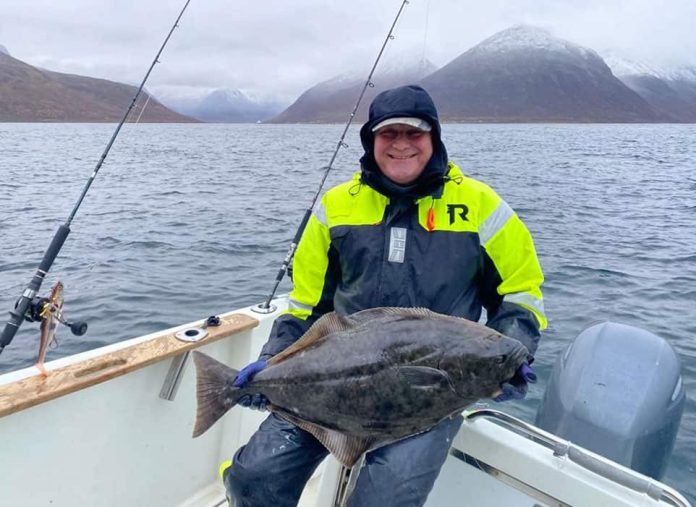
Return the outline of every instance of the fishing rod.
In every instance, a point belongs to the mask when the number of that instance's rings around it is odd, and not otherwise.
[[[351,125],[366,91],[368,87],[374,87],[372,80],[373,75],[380,60],[389,41],[394,39],[393,31],[406,5],[410,3],[409,0],[403,0],[403,1],[395,17],[366,80],[364,84],[354,107],[345,126],[329,163],[326,167],[318,189],[304,215],[289,247],[286,256],[278,273],[272,290],[265,302],[258,305],[253,308],[260,313],[270,313],[274,311],[270,304],[293,259],[297,246],[306,227],[312,212],[321,194],[324,185],[341,148],[349,146],[345,143],[345,137]]]
[[[47,298],[36,297],[44,279],[61,249],[70,231],[70,226],[87,193],[104,162],[121,129],[135,105],[155,65],[159,62],[159,58],[187,8],[191,0],[187,0],[167,35],[163,43],[152,62],[123,117],[117,126],[100,158],[65,223],[59,226],[33,277],[16,303],[14,311],[10,311],[10,319],[6,324],[0,337],[0,353],[11,343],[23,320],[34,322],[41,320],[45,314],[44,309],[47,305]],[[86,323],[82,322],[66,323],[74,334],[81,335],[86,331]]]

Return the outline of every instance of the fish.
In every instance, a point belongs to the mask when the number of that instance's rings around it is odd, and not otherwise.
[[[44,365],[45,356],[49,345],[56,343],[56,330],[57,324],[62,318],[62,310],[64,302],[63,293],[65,288],[59,280],[53,287],[47,300],[46,300],[40,313],[41,318],[40,331],[40,341],[36,367],[40,372],[43,377],[47,377],[49,374]]]
[[[344,316],[331,312],[320,317],[303,336],[283,351],[269,359],[266,367],[241,389],[232,385],[238,371],[198,351],[193,353],[197,376],[197,411],[193,437],[201,436],[244,395],[262,393],[269,401],[267,409],[315,436],[343,465],[351,468],[365,452],[425,431],[483,398],[490,398],[500,393],[502,383],[512,378],[516,371],[528,359],[528,350],[521,342],[468,319],[439,314],[423,308],[401,308],[379,307]]]

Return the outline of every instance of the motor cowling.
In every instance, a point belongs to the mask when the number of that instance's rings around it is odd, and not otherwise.
[[[580,334],[559,357],[554,367],[536,418],[537,426],[594,452],[658,480],[664,475],[673,447],[685,404],[685,393],[682,382],[680,360],[670,344],[656,335],[639,328],[611,322],[591,326]]]

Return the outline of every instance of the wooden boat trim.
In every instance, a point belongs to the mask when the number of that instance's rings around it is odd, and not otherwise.
[[[221,325],[217,327],[208,327],[208,336],[196,342],[184,342],[174,336],[181,328],[173,328],[154,335],[152,339],[52,370],[47,363],[51,375],[44,378],[37,370],[35,375],[4,385],[0,385],[0,417],[14,413],[126,374],[219,340],[258,326],[259,321],[251,316],[240,313],[231,313],[221,317]]]

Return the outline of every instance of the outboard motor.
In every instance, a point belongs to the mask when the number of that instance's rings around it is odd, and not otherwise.
[[[671,345],[661,338],[640,328],[609,322],[592,326],[580,333],[560,357],[555,365],[536,419],[537,426],[605,457],[659,480],[665,472],[679,426],[685,402],[685,394],[680,373],[680,360]]]

